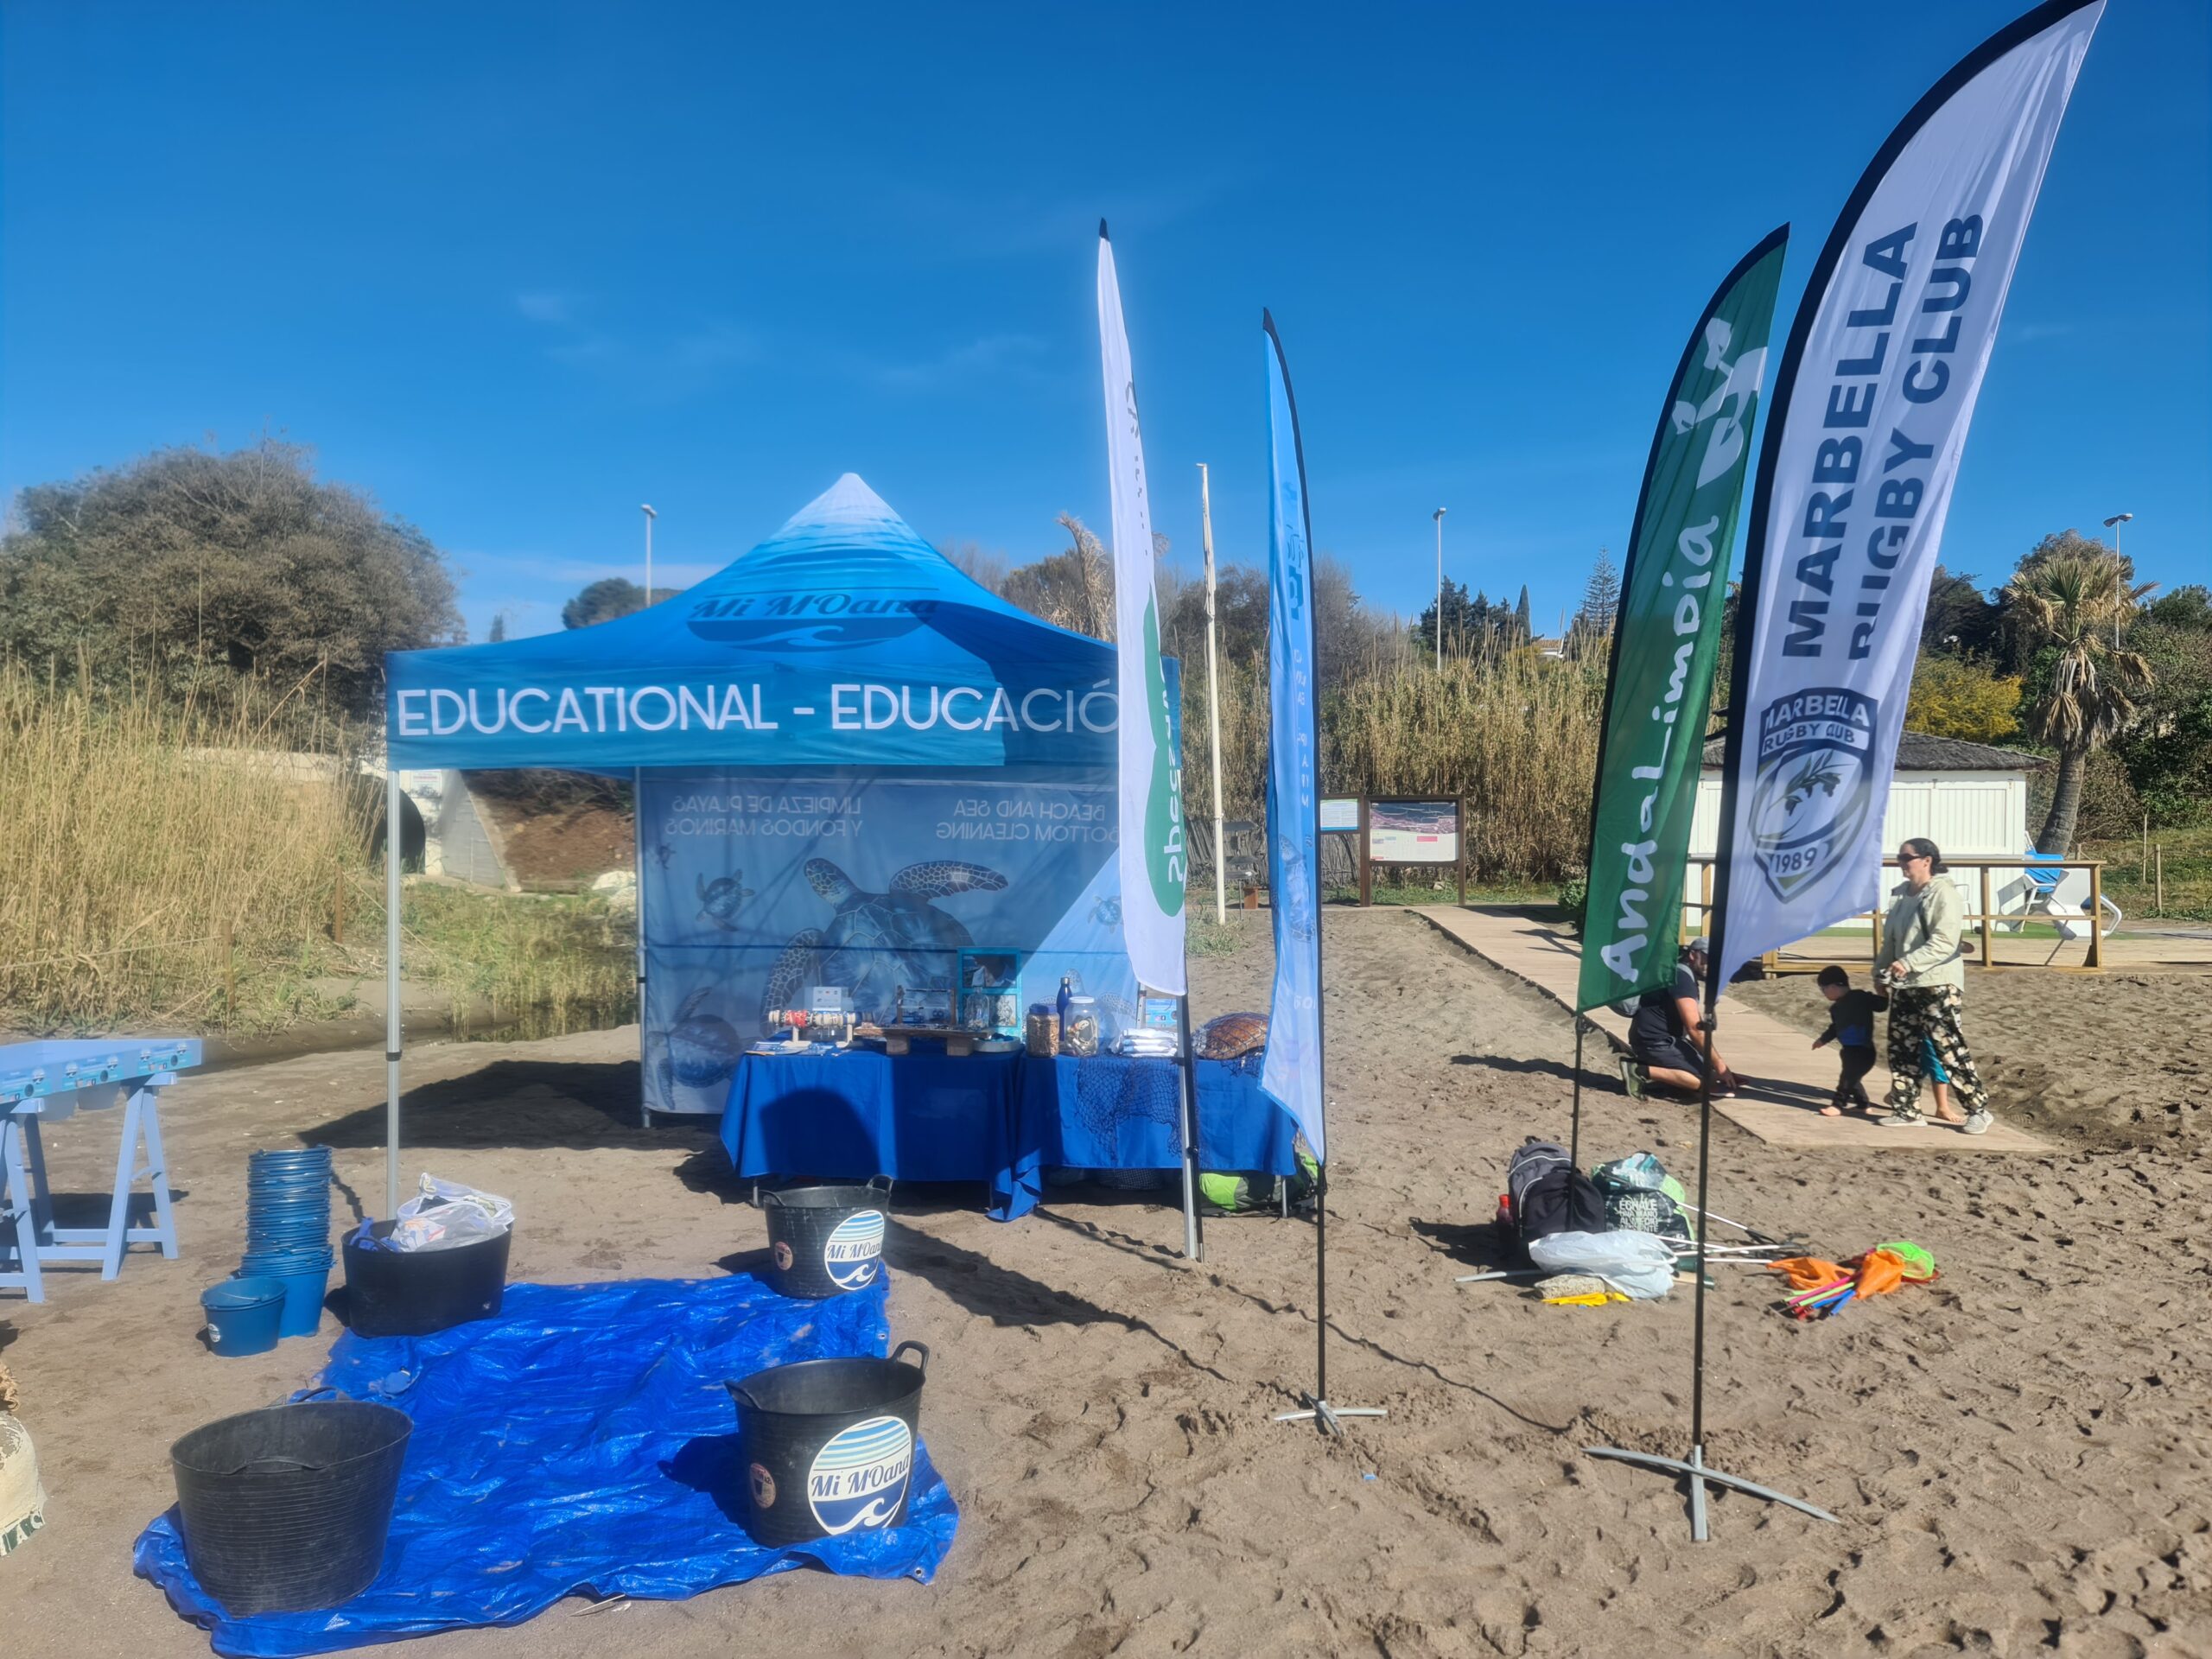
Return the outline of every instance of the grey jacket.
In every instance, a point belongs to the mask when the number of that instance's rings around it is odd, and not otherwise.
[[[1877,984],[1910,989],[1964,985],[1963,953],[1961,948],[1965,906],[1958,888],[1948,875],[1938,874],[1916,895],[1907,883],[1896,887],[1884,924],[1882,939],[1876,963]],[[1902,980],[1889,981],[1885,971],[1891,962],[1902,962],[1907,970]]]

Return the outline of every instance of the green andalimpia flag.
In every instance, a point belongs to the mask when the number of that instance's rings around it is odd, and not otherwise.
[[[1754,453],[1751,438],[1787,237],[1786,226],[1770,234],[1731,271],[1703,312],[1685,350],[1655,435],[1629,546],[1614,632],[1593,802],[1577,1012],[1669,983],[1673,971],[1688,851],[1738,508]]]

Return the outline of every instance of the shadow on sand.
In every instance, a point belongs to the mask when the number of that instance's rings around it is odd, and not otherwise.
[[[465,1149],[644,1148],[667,1147],[712,1131],[715,1119],[667,1119],[651,1130],[639,1124],[641,1084],[639,1063],[506,1058],[457,1077],[426,1083],[406,1090],[400,1098],[404,1140],[409,1147]],[[380,1103],[302,1131],[302,1142],[353,1149],[383,1147],[386,1135],[385,1106]]]

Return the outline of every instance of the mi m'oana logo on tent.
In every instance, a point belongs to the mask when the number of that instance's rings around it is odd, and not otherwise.
[[[831,1536],[887,1526],[899,1510],[912,1471],[913,1436],[905,1420],[892,1414],[861,1421],[842,1430],[821,1446],[810,1466],[808,1482],[809,1502],[816,1519]]]
[[[1872,804],[1872,751],[1879,704],[1853,690],[1822,688],[1797,691],[1770,704],[1759,718],[1757,766],[1748,824],[1759,868],[1775,893],[1786,902],[1825,878],[1857,844]]]
[[[690,607],[685,624],[696,636],[718,643],[798,651],[839,651],[887,642],[922,628],[938,607],[939,601],[839,592],[703,597]]]

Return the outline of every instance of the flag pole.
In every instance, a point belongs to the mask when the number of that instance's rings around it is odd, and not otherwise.
[[[1571,1116],[1570,1146],[1570,1166],[1579,1169],[1579,1146],[1583,1078],[1585,1033],[1586,1022],[1579,1013],[1574,1015],[1575,1049]]]
[[[1328,1167],[1325,1144],[1316,1148],[1315,1233],[1316,1249],[1316,1382],[1313,1391],[1302,1396],[1303,1408],[1274,1414],[1277,1422],[1313,1421],[1323,1433],[1342,1434],[1344,1417],[1386,1417],[1385,1408],[1339,1406],[1330,1401],[1327,1383],[1326,1232]],[[1308,879],[1313,909],[1314,968],[1315,1071],[1319,1082],[1320,1111],[1325,1118],[1327,1108],[1326,1074],[1325,949],[1320,908],[1319,792],[1315,788],[1301,809],[1300,842],[1315,849],[1315,867]],[[1301,437],[1284,354],[1270,315],[1263,311],[1263,326],[1281,379],[1296,460],[1304,546],[1308,557],[1313,545]],[[1305,612],[1311,654],[1313,687],[1317,696],[1323,680],[1318,639],[1313,637],[1310,606]],[[1270,699],[1287,696],[1290,688],[1270,683]],[[1281,791],[1271,791],[1271,804],[1282,808]],[[1271,626],[1283,626],[1289,619],[1271,617]],[[1270,835],[1279,833],[1279,826],[1270,823]]]
[[[1202,1220],[1198,1209],[1200,1167],[1199,1125],[1195,1088],[1195,1063],[1189,1016],[1188,947],[1185,948],[1185,994],[1178,999],[1178,1041],[1181,1088],[1180,1122],[1183,1147],[1182,1185],[1185,1223],[1185,1255],[1189,1261],[1202,1262],[1205,1258]]]
[[[1734,918],[1738,855],[1758,856],[1739,810],[1739,787],[1754,726],[1770,727],[1781,760],[1793,745],[1791,691],[1877,706],[1861,688],[1883,684],[1870,676],[1889,672],[1893,739],[1911,662],[1910,645],[1892,644],[1918,637],[1929,562],[1939,547],[1951,482],[2016,259],[2079,65],[2104,10],[2103,0],[2047,0],[1986,40],[1944,74],[1893,130],[1853,188],[1809,275],[1777,372],[1747,536],[1727,725],[1716,881],[1705,990],[1707,1052],[1701,1071],[1701,1109],[1709,1116],[1715,1004],[1733,969],[1785,925],[1802,934],[1823,925],[1811,899],[1794,900],[1776,884],[1784,910]],[[1827,439],[1801,439],[1779,515],[1777,483],[1802,365],[1817,332],[1824,343],[1815,357],[1829,389],[1807,400],[1808,418],[1855,373],[1866,376],[1853,416],[1923,459],[1942,456],[1931,475],[1914,480],[1916,518],[1885,541],[1858,589],[1849,660],[1839,662],[1820,626],[1827,605],[1779,595],[1792,626],[1810,616],[1810,644],[1792,635],[1780,654],[1809,658],[1753,695],[1769,551],[1785,584],[1792,568],[1786,539],[1819,536],[1797,505],[1842,501],[1810,486],[1836,483],[1823,473]],[[1888,320],[1837,276],[1847,257],[1887,275],[1876,253],[1897,267],[1892,296],[1904,286],[1906,243],[1928,232],[1933,213],[1957,214],[1938,230],[1937,261],[1973,256],[1980,338],[1961,345],[1956,315],[1943,342],[1960,371],[1924,382],[1916,366],[1881,376],[1882,354],[1836,364],[1827,350],[1841,334]],[[1703,1539],[1702,1485],[1717,1481],[1834,1521],[1805,1503],[1717,1473],[1703,1462],[1703,1274],[1700,1274],[1689,1463],[1610,1450],[1599,1452],[1688,1474],[1694,1536]],[[1833,871],[1878,852],[1855,827],[1817,838]],[[1869,795],[1878,793],[1895,760],[1868,753]],[[1909,406],[1920,412],[1914,437],[1891,424]],[[1971,90],[1980,93],[1965,114],[1948,121],[1953,103]],[[1953,276],[1964,302],[1965,274],[1939,263],[1934,282]],[[1884,623],[1883,589],[1906,596]],[[1907,226],[1862,248],[1861,238],[1899,224]],[[1700,1156],[1700,1209],[1705,1208],[1708,1160]],[[1883,741],[1878,715],[1868,716],[1872,747]],[[2007,62],[2040,41],[2040,54]],[[1786,528],[1770,538],[1770,521],[1778,516]]]
[[[1187,825],[1181,802],[1180,675],[1160,654],[1154,537],[1128,337],[1108,225],[1100,219],[1096,285],[1113,527],[1116,683],[1121,713],[1116,729],[1116,798],[1124,942],[1141,995],[1147,988],[1175,996],[1181,1061],[1185,1250],[1190,1260],[1201,1259],[1195,1086],[1188,1035]],[[1150,711],[1165,728],[1166,743],[1156,741],[1143,711],[1155,695],[1161,704]],[[1166,839],[1147,836],[1147,824],[1157,825],[1164,810]],[[1171,963],[1166,944],[1172,927],[1177,958]]]
[[[1750,641],[1755,627],[1773,470],[1784,421],[1779,412],[1766,422],[1746,535],[1731,671],[1722,792],[1716,844],[1716,893],[1707,923],[1709,949],[1704,999],[1705,1028],[1700,1072],[1699,1173],[1694,1263],[1692,1399],[1689,1456],[1686,1461],[1608,1446],[1585,1447],[1586,1454],[1680,1474],[1688,1478],[1693,1541],[1709,1541],[1705,1486],[1715,1483],[1840,1525],[1837,1516],[1803,1500],[1713,1469],[1704,1461],[1704,1401],[1711,1102],[1714,1075],[1716,1010],[1725,897],[1733,857],[1734,766],[1747,722],[1740,717],[1750,674]],[[1777,378],[1773,403],[1786,412],[1806,325],[1805,312],[1819,302],[1816,285],[1808,289]]]
[[[1789,1507],[1814,1517],[1840,1525],[1838,1516],[1808,1502],[1713,1468],[1704,1461],[1704,1413],[1709,1173],[1712,1096],[1714,1077],[1714,995],[1708,986],[1706,1007],[1706,1031],[1700,1069],[1698,1192],[1697,1205],[1700,1224],[1695,1230],[1692,1398],[1689,1457],[1687,1461],[1607,1446],[1585,1447],[1586,1453],[1681,1474],[1688,1478],[1693,1541],[1709,1542],[1706,1486],[1708,1482]]]
[[[1681,1475],[1688,1479],[1693,1541],[1709,1541],[1706,1485],[1718,1484],[1834,1522],[1837,1517],[1802,1500],[1712,1468],[1704,1459],[1704,1391],[1711,1103],[1713,1077],[1715,986],[1708,981],[1700,1081],[1698,1208],[1700,1225],[1695,1230],[1690,1453],[1687,1461],[1611,1446],[1586,1446],[1586,1453]],[[1745,616],[1755,613],[1762,532],[1774,446],[1781,421],[1768,421],[1760,473],[1754,491],[1738,613],[1730,709],[1739,707],[1747,667]],[[1629,624],[1629,603],[1638,564],[1645,502],[1640,499],[1624,568],[1609,660],[1607,720],[1601,734],[1597,791],[1602,791],[1605,777],[1603,748],[1611,724],[1611,700]],[[1704,314],[1709,318],[1742,277],[1783,241],[1786,226],[1770,234],[1726,278]],[[1578,1154],[1584,1021],[1578,1009],[1576,1075],[1573,1133]],[[1719,846],[1725,861],[1732,818],[1732,772],[1725,769]],[[1705,338],[1702,323],[1686,348],[1673,384],[1680,386]],[[1586,882],[1596,868],[1598,795],[1594,792]],[[1652,448],[1655,463],[1670,418],[1664,415]],[[1738,741],[1738,726],[1732,714],[1729,742]],[[1679,919],[1679,905],[1670,908],[1669,932]],[[1779,397],[1786,404],[1788,372],[1786,365]],[[1717,916],[1707,923],[1709,932],[1719,933]],[[1647,467],[1645,490],[1651,486],[1651,468]]]
[[[1722,789],[1716,844],[1716,888],[1708,922],[1709,949],[1704,999],[1705,1028],[1700,1072],[1699,1173],[1695,1238],[1690,1445],[1687,1461],[1605,1446],[1585,1447],[1586,1454],[1679,1474],[1688,1478],[1693,1541],[1710,1541],[1705,1486],[1715,1483],[1840,1525],[1839,1516],[1803,1500],[1715,1469],[1704,1461],[1704,1413],[1710,1133],[1719,972],[1727,893],[1733,866],[1737,762],[1749,723],[1742,715],[1751,671],[1751,645],[1756,628],[1772,476],[1783,421],[1779,414],[1767,423],[1747,531],[1732,664]],[[1774,402],[1779,410],[1787,410],[1805,324],[1802,311],[1777,377]],[[1818,283],[1808,289],[1807,308],[1818,304]]]
[[[1221,753],[1217,635],[1216,567],[1211,518],[1209,468],[1207,463],[1197,463],[1201,474],[1202,534],[1207,641],[1208,700],[1213,826],[1213,846],[1217,893],[1217,923],[1226,925],[1226,902],[1224,851],[1224,819],[1221,780]]]

